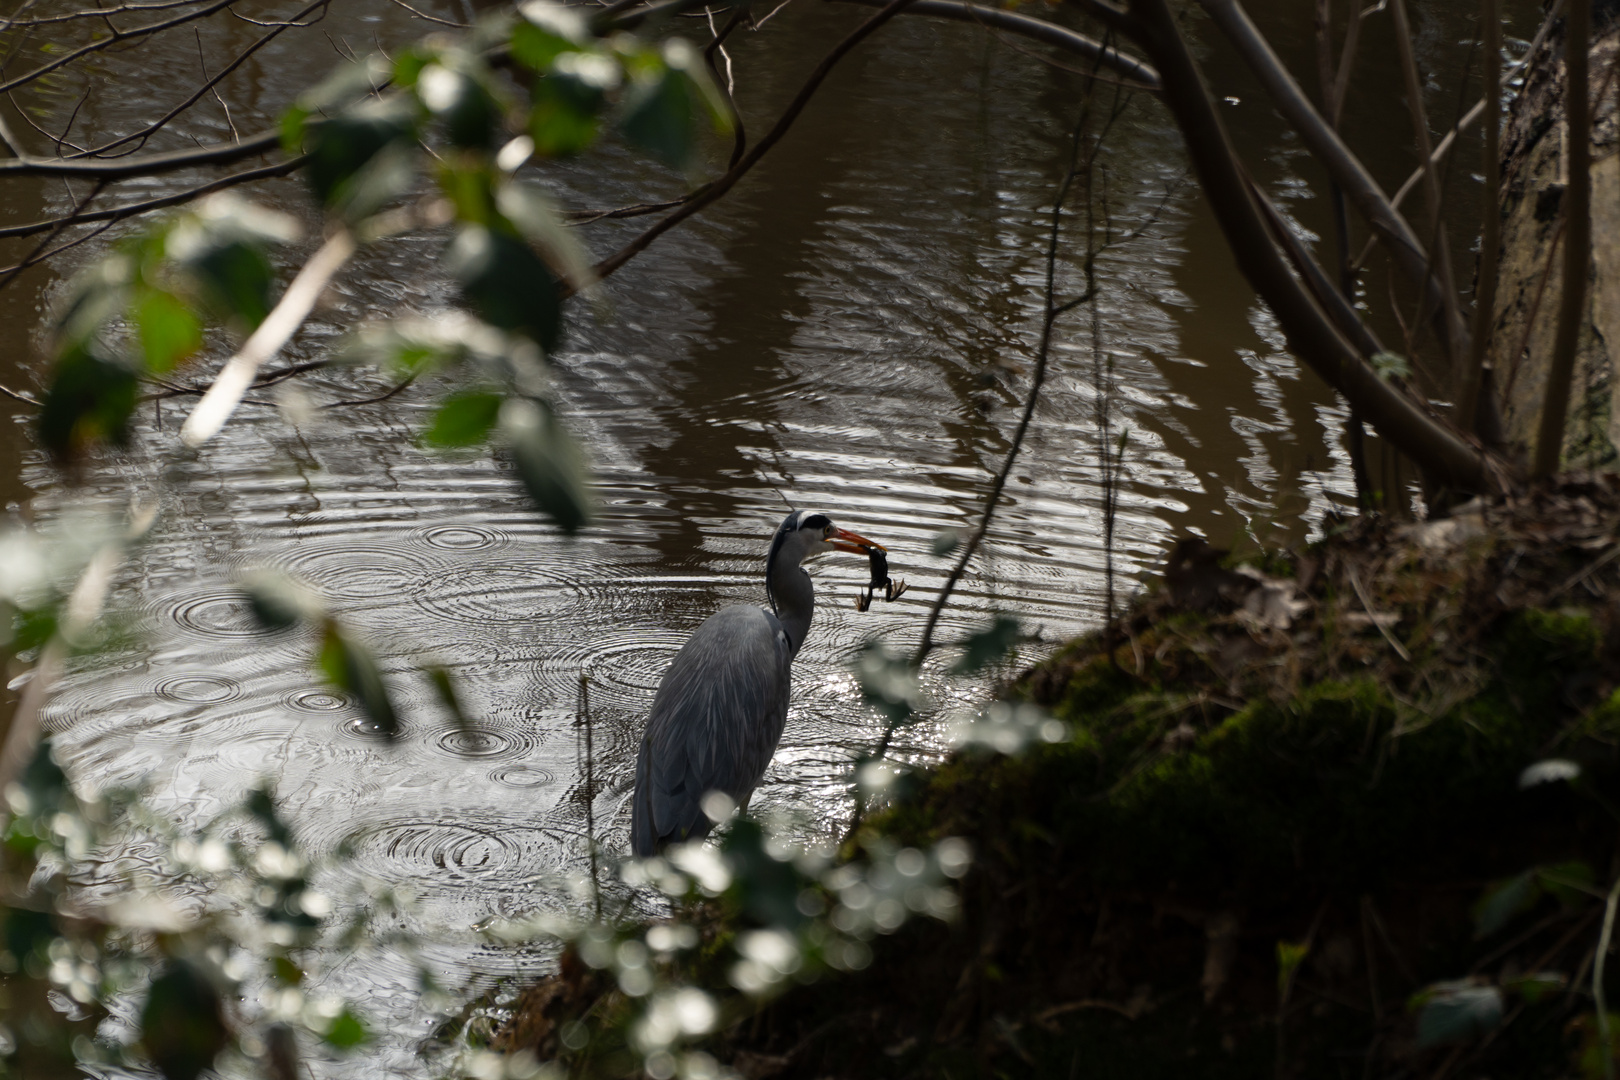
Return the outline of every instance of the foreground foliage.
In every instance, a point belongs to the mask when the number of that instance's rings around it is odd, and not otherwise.
[[[988,748],[965,749],[870,823],[864,842],[918,846],[957,836],[975,851],[954,923],[913,925],[877,944],[870,968],[785,994],[709,1042],[708,1053],[746,1075],[1045,1075],[1184,1075],[1193,1058],[1200,1075],[1387,1075],[1457,1070],[1519,1076],[1604,1075],[1605,1005],[1619,989],[1597,946],[1612,930],[1616,817],[1609,796],[1620,757],[1620,614],[1609,600],[1620,581],[1609,554],[1620,530],[1620,484],[1578,480],[1513,501],[1471,505],[1449,520],[1399,527],[1364,518],[1310,549],[1239,570],[1194,542],[1177,549],[1165,585],[1108,630],[1077,642],[1022,677],[1002,718],[1044,705],[1072,735],[1007,756]]]

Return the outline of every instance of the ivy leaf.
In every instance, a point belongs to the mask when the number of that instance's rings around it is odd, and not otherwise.
[[[129,421],[137,402],[139,390],[137,376],[125,363],[105,358],[90,347],[76,348],[58,359],[37,420],[40,439],[49,451],[59,459],[72,460],[94,444],[106,442],[120,447],[128,443]]]
[[[500,329],[520,331],[535,340],[547,354],[554,352],[561,336],[562,311],[558,280],[534,251],[518,237],[477,225],[464,225],[444,255],[445,269],[460,285],[464,296],[481,317]]]
[[[1380,378],[1386,381],[1393,377],[1397,378],[1406,379],[1412,375],[1410,365],[1406,358],[1390,352],[1385,351],[1374,354],[1370,359],[1371,364]]]
[[[547,407],[527,398],[512,398],[502,406],[499,420],[501,433],[511,450],[520,480],[539,510],[570,535],[589,523],[592,512],[582,455],[573,440]]]
[[[391,741],[399,735],[399,721],[377,662],[368,650],[348,637],[335,622],[329,619],[326,623],[317,663],[329,682],[352,697],[381,732]]]
[[[952,669],[953,673],[965,675],[974,673],[1006,656],[1016,643],[1020,632],[1019,619],[1009,615],[997,614],[991,626],[968,637],[964,643],[963,653]]]
[[[440,447],[464,447],[484,443],[496,425],[504,398],[501,394],[488,391],[465,391],[453,394],[446,398],[437,411],[431,425],[423,437],[426,443]]]
[[[1530,909],[1542,895],[1542,889],[1534,871],[1527,871],[1505,881],[1497,883],[1488,890],[1474,909],[1475,933],[1476,940],[1491,936],[1503,928],[1517,916]]]
[[[1503,1011],[1503,993],[1498,987],[1458,983],[1437,983],[1420,992],[1413,1000],[1419,1009],[1417,1044],[1423,1048],[1470,1041],[1488,1033],[1500,1023]]]
[[[148,374],[164,374],[194,354],[202,345],[201,324],[189,306],[169,292],[150,288],[141,290],[134,306],[134,316]]]

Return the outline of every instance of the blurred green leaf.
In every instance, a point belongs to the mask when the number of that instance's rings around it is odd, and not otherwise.
[[[535,185],[508,180],[496,190],[495,207],[532,243],[537,245],[554,274],[569,283],[576,292],[582,292],[598,283],[595,272],[587,252],[577,238],[577,232],[566,228],[553,204]]]
[[[389,740],[399,735],[398,719],[380,669],[370,651],[349,638],[333,620],[327,620],[318,657],[318,665],[329,682],[352,696],[367,716]]]
[[[1017,642],[1020,632],[1020,624],[1018,618],[1004,614],[996,614],[991,626],[968,637],[963,643],[963,652],[952,669],[953,674],[967,675],[975,673],[988,665],[1004,658]]]
[[[1280,995],[1287,989],[1295,973],[1309,954],[1309,942],[1289,942],[1279,940],[1276,944],[1276,950],[1278,967],[1277,982]]]
[[[482,318],[500,329],[521,331],[535,340],[548,355],[555,351],[561,336],[562,310],[558,279],[528,245],[519,238],[477,225],[464,225],[444,255],[445,269],[460,285],[466,299]]]
[[[1528,1004],[1534,1005],[1546,996],[1563,990],[1567,986],[1568,978],[1561,972],[1533,972],[1507,979],[1503,983],[1503,990],[1521,995]]]
[[[571,437],[545,405],[528,399],[514,397],[506,402],[500,412],[500,431],[511,451],[521,482],[538,509],[567,533],[573,534],[590,522],[592,510],[582,455]]]
[[[931,542],[931,551],[936,557],[950,554],[960,545],[960,534],[954,529],[946,528],[935,534]]]
[[[212,978],[196,964],[186,960],[172,960],[150,986],[140,1017],[141,1040],[153,1062],[168,1080],[194,1080],[213,1064],[215,1058],[230,1040],[222,1010],[221,995]]]
[[[1519,780],[1519,788],[1526,789],[1546,783],[1555,783],[1559,782],[1572,783],[1581,777],[1582,769],[1578,763],[1564,759],[1548,759],[1534,764],[1522,770]]]
[[[1474,909],[1475,939],[1482,939],[1498,932],[1516,917],[1531,908],[1542,895],[1542,890],[1533,871],[1527,871],[1514,877],[1495,884],[1489,888]]]
[[[632,65],[633,80],[619,127],[631,142],[653,153],[677,168],[688,168],[694,159],[703,121],[706,117],[715,131],[730,132],[731,114],[695,48],[681,38],[667,40],[660,56],[644,54]]]
[[[799,907],[799,896],[808,883],[795,869],[791,861],[774,858],[767,849],[767,838],[759,822],[740,816],[732,823],[720,845],[732,874],[732,892],[737,903],[758,925],[796,929],[809,920]]]
[[[58,359],[38,417],[40,439],[49,451],[59,459],[72,460],[94,445],[103,442],[119,446],[127,445],[130,419],[139,397],[138,377],[126,364],[100,356],[91,342],[86,348],[74,349]]]
[[[486,441],[497,422],[504,395],[487,391],[463,391],[451,395],[440,405],[431,425],[423,437],[428,444],[441,447],[462,447],[480,444]]]
[[[1582,861],[1576,860],[1539,868],[1536,873],[1540,885],[1564,907],[1574,906],[1596,894],[1595,875],[1590,865]]]
[[[164,374],[194,354],[202,345],[202,331],[200,322],[187,304],[171,293],[158,289],[147,288],[140,291],[134,307],[134,314],[147,371],[153,374]]]
[[[1417,1043],[1422,1048],[1471,1041],[1488,1033],[1500,1023],[1503,1011],[1503,996],[1500,988],[1466,983],[1437,983],[1414,995],[1414,1005],[1418,1008]]]
[[[333,212],[342,220],[351,224],[359,223],[411,191],[417,183],[418,150],[415,144],[401,140],[386,145],[354,172],[333,203]]]
[[[518,7],[523,19],[513,26],[510,39],[513,57],[536,73],[546,71],[561,53],[578,48],[589,40],[589,28],[585,17],[578,10],[550,0],[530,0]]]
[[[599,132],[599,115],[605,102],[605,92],[602,86],[575,71],[555,71],[537,80],[532,89],[528,131],[535,144],[535,152],[542,157],[562,157],[582,151],[595,141]]]
[[[341,1013],[335,1018],[323,1037],[326,1043],[338,1049],[349,1049],[360,1045],[368,1040],[370,1036],[363,1022],[351,1009],[345,1007]]]
[[[250,330],[257,326],[270,311],[273,273],[269,260],[258,244],[227,235],[214,235],[189,250],[183,264],[222,319],[240,318]]]
[[[103,259],[75,278],[67,301],[57,313],[54,331],[54,348],[64,352],[81,345],[102,329],[108,321],[121,315],[127,307],[129,288],[135,272],[135,260],[129,252],[118,252]]]
[[[323,613],[319,599],[306,588],[283,575],[271,572],[260,572],[249,575],[241,585],[256,619],[267,629],[280,630],[291,628],[302,622],[318,620]]]
[[[448,670],[441,666],[431,666],[426,672],[441,704],[451,715],[458,729],[465,731],[475,730],[476,726],[464,710],[452,676]]]
[[[311,159],[304,171],[317,197],[327,207],[334,208],[351,200],[351,191],[362,168],[388,146],[399,145],[414,149],[417,136],[415,110],[408,101],[384,99],[363,101],[338,115],[327,119],[312,118],[305,124],[302,142]]]
[[[456,63],[450,55],[422,68],[417,77],[416,91],[423,104],[444,127],[447,137],[457,147],[488,148],[498,127],[502,111],[494,93],[480,76],[475,66],[468,62]]]
[[[307,121],[318,115],[334,115],[367,98],[371,98],[388,85],[393,73],[393,66],[380,54],[373,54],[357,62],[347,61],[338,65],[328,77],[299,96],[295,105],[284,113],[281,126],[284,150],[291,156],[303,151]]]

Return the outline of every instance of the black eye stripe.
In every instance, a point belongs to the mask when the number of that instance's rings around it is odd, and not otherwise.
[[[799,529],[825,530],[831,527],[832,521],[824,514],[812,514],[802,519],[799,524]]]

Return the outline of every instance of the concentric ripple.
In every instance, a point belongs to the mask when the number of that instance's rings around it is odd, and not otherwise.
[[[432,557],[404,545],[369,542],[344,542],[295,546],[272,560],[274,565],[305,582],[327,599],[335,601],[368,601],[397,597],[420,585],[439,565]]]
[[[453,728],[438,736],[435,742],[437,747],[457,757],[466,758],[517,757],[528,753],[534,748],[535,740],[528,733],[512,729],[481,725],[473,728]]]
[[[263,625],[256,616],[246,595],[237,589],[221,587],[168,600],[160,605],[160,609],[171,621],[190,634],[210,640],[237,640],[272,636],[278,632]]]
[[[514,765],[494,770],[488,774],[489,779],[505,786],[522,789],[530,789],[544,787],[555,783],[556,779],[553,773],[533,765]]]
[[[506,546],[510,540],[504,533],[481,526],[463,524],[427,526],[411,534],[411,538],[420,543],[440,550],[456,552],[484,551]]]
[[[288,692],[281,697],[281,704],[295,711],[309,713],[329,713],[343,710],[349,707],[351,703],[348,697],[337,690],[317,687],[301,689]]]
[[[502,878],[512,879],[553,869],[563,863],[564,846],[544,831],[491,814],[486,816],[458,814],[455,820],[438,820],[427,817],[404,818],[348,837],[353,854],[351,866],[358,872],[384,880],[412,882],[417,888],[460,887],[472,882],[484,887],[498,887]]]
[[[222,676],[200,673],[187,673],[172,676],[162,680],[153,687],[153,693],[164,700],[180,704],[215,705],[233,701],[242,695],[242,688],[233,680]]]

